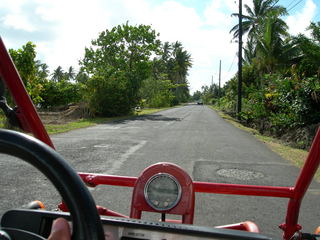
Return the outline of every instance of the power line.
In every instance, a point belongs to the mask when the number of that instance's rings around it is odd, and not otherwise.
[[[291,7],[288,11],[289,12],[304,0],[299,0],[296,4]]]
[[[297,0],[292,0],[288,6],[285,8],[289,9],[287,8],[291,7],[291,6],[295,1],[299,1]]]
[[[235,54],[232,62],[229,68],[228,73],[229,74],[232,68],[234,63],[237,56],[237,54]]]
[[[233,60],[229,67],[228,71],[226,73],[223,78],[225,79],[229,79],[230,77],[231,71],[234,65],[237,55],[237,52],[234,56]]]
[[[278,0],[276,1],[275,1],[271,7],[273,7],[280,1]]]

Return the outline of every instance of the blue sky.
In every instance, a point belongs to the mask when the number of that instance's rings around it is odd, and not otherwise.
[[[181,41],[186,50],[191,53],[193,60],[193,67],[188,78],[191,91],[200,90],[202,86],[218,81],[218,74],[219,60],[222,60],[222,82],[229,80],[237,70],[237,61],[236,57],[237,45],[231,42],[232,37],[229,33],[230,28],[237,23],[237,19],[229,16],[238,9],[238,0],[89,0],[0,0],[0,34],[8,48],[19,48],[28,41],[34,42],[37,46],[38,59],[48,64],[51,70],[61,66],[66,70],[69,66],[78,67],[78,62],[83,56],[85,47],[90,45],[90,41],[98,37],[98,33],[113,26],[124,23],[128,20],[132,24],[151,24],[156,31],[160,33],[161,40],[170,42]],[[290,29],[291,34],[305,33],[305,29],[311,21],[320,21],[320,5],[319,0],[280,0],[279,4],[288,8],[290,16],[284,18]],[[243,0],[243,4],[250,4],[252,0]]]

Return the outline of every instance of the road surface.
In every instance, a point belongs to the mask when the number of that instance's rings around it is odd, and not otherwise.
[[[199,105],[189,105],[183,107],[175,108],[150,115],[98,125],[89,128],[72,131],[67,133],[54,135],[52,139],[58,151],[77,171],[132,176],[138,176],[142,170],[153,163],[162,162],[172,162],[178,164],[187,171],[194,180],[227,183],[280,186],[292,186],[299,173],[298,169],[271,151],[262,143],[248,133],[236,128],[222,119],[212,110],[205,106]],[[195,224],[213,226],[228,224],[248,220],[256,222],[259,226],[262,233],[279,238],[281,233],[277,226],[283,222],[288,199],[208,194],[196,194],[196,201]],[[1,166],[1,214],[6,209],[19,206],[36,198],[44,201],[49,209],[55,208],[59,198],[56,192],[47,180],[35,170],[23,163],[9,157],[2,157]],[[131,197],[131,188],[100,186],[91,190],[97,204],[128,215]],[[316,226],[320,225],[319,190],[319,183],[313,183],[303,204],[299,222],[304,226],[304,230],[313,232]],[[154,214],[144,214],[143,218],[154,219]]]

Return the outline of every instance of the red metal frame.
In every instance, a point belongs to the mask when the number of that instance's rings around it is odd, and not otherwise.
[[[0,36],[0,75],[10,92],[18,108],[17,111],[17,116],[24,131],[33,133],[34,136],[48,145],[54,149],[54,146],[44,127],[38,114],[33,104],[31,99],[28,94],[18,72],[15,67],[11,58],[6,49]]]
[[[301,227],[298,223],[299,214],[301,202],[313,178],[315,173],[319,166],[320,160],[320,130],[318,130],[307,158],[294,187],[265,186],[230,184],[225,184],[193,181],[193,192],[206,193],[227,194],[285,198],[289,198],[285,223],[281,224],[280,227],[284,232],[283,239],[288,240],[292,237],[295,232],[299,231]],[[0,75],[4,81],[12,94],[20,112],[18,116],[24,129],[33,133],[35,137],[46,143],[52,147],[54,147],[34,107],[30,98],[27,93],[23,84],[1,39],[0,40]],[[127,187],[133,187],[139,183],[139,178],[135,177],[106,175],[86,173],[78,173],[85,183],[92,187],[97,186],[101,184],[106,185],[113,185]],[[241,223],[233,225],[221,226],[220,227],[251,231],[256,231],[256,227],[249,222],[245,223]],[[101,213],[112,214],[123,217],[128,216],[113,212],[103,207],[99,207]],[[139,197],[133,201],[141,201]]]

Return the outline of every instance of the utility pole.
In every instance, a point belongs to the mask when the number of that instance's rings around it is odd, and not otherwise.
[[[220,106],[220,99],[221,93],[220,95],[221,83],[221,61],[220,59],[219,66],[219,79],[218,94],[218,106]]]
[[[238,118],[240,121],[240,117],[239,113],[241,112],[242,98],[242,35],[243,31],[242,26],[242,0],[239,0],[239,37],[238,62],[238,93],[237,110]]]

